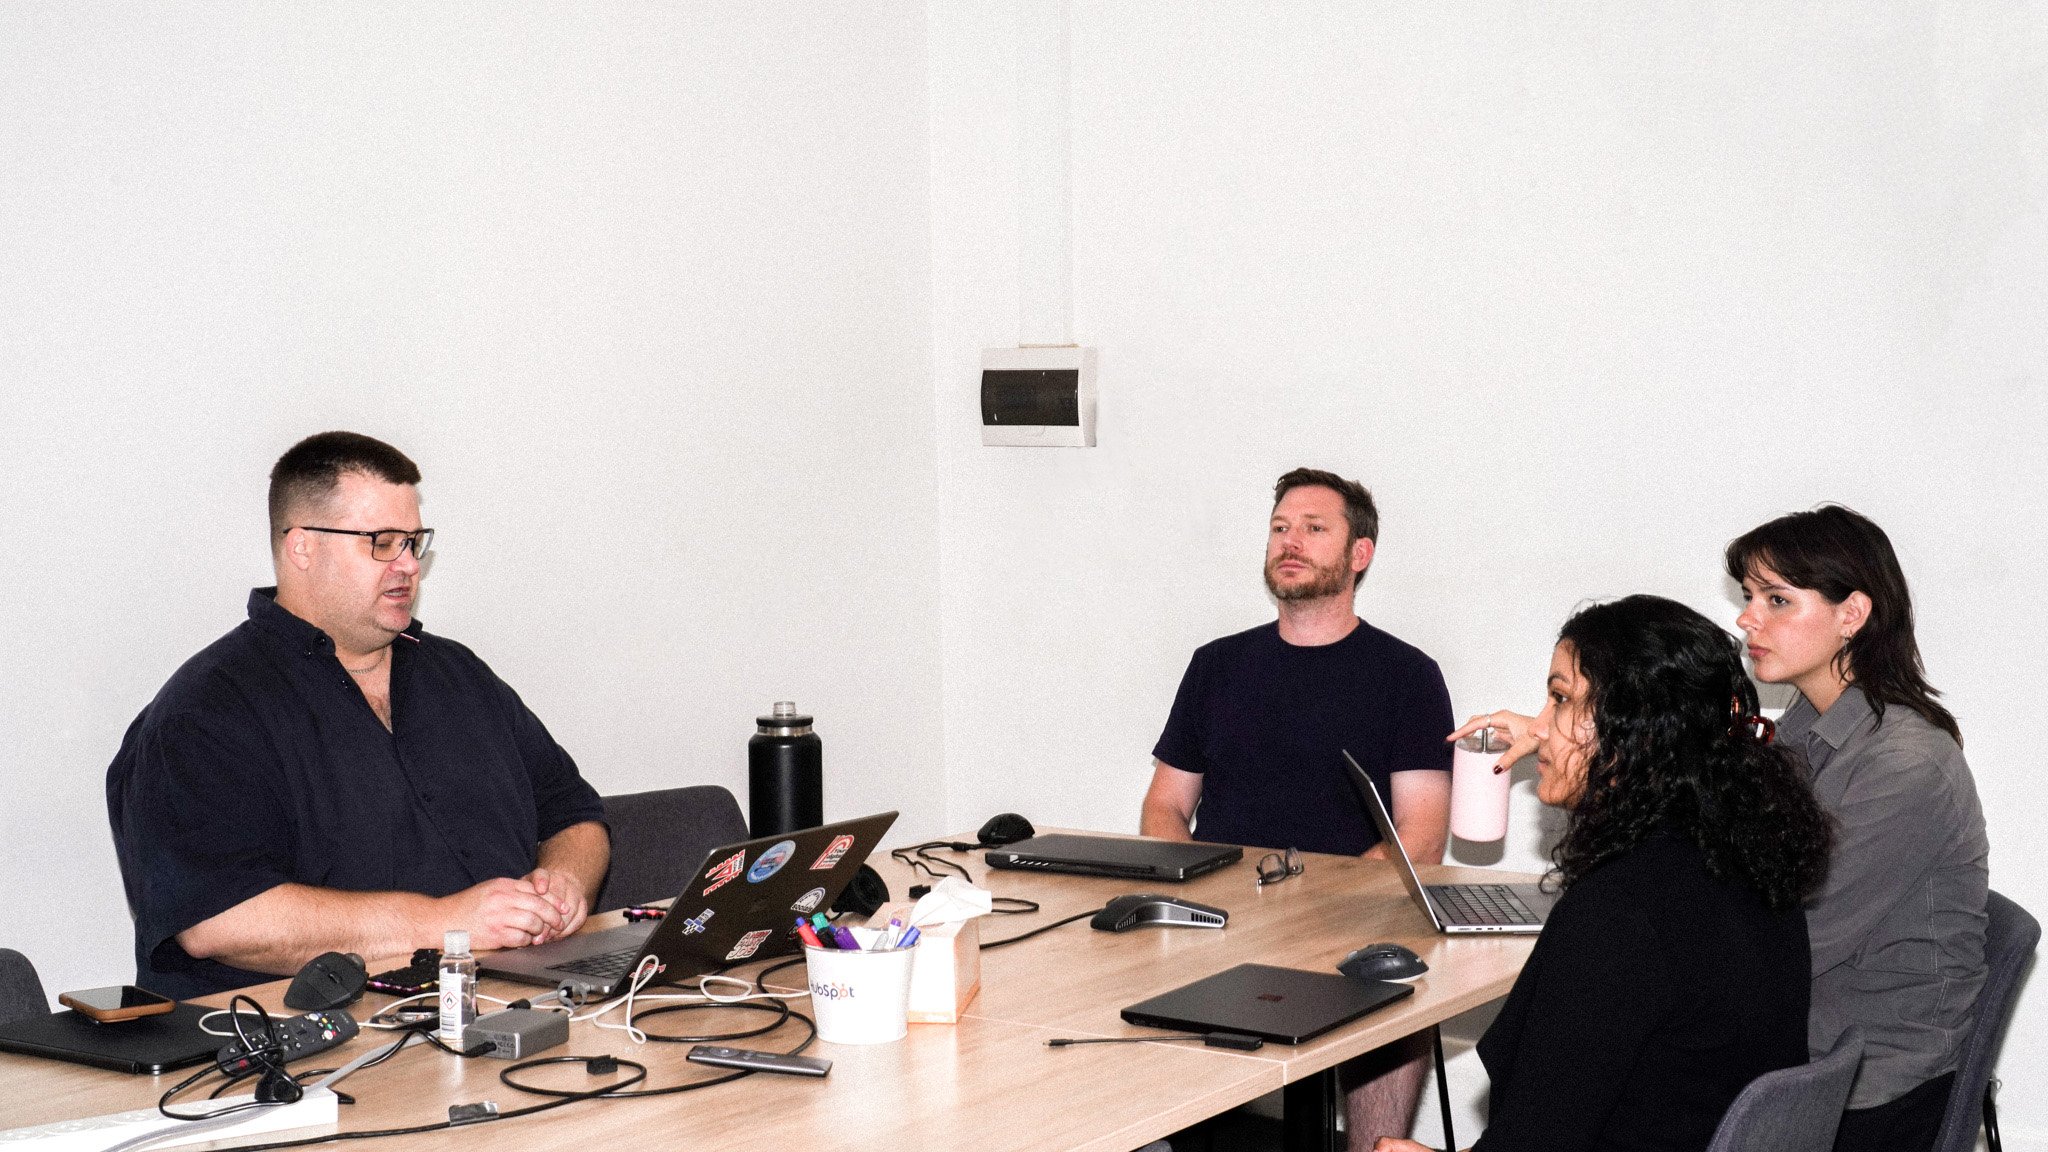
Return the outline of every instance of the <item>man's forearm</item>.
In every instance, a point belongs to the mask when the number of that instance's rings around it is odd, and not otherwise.
[[[1432,821],[1414,821],[1406,825],[1396,820],[1396,829],[1404,849],[1415,864],[1437,864],[1443,861],[1448,841],[1448,830],[1440,823]]]
[[[1146,802],[1141,811],[1141,835],[1170,840],[1187,841],[1192,839],[1190,822],[1187,816],[1170,805],[1154,802]]]
[[[437,946],[444,926],[434,923],[435,900],[415,894],[394,892],[349,892],[285,883],[272,888],[178,934],[178,943],[188,954],[256,972],[284,975],[294,973],[313,957],[327,951],[352,952],[369,960],[402,954],[419,947]]]
[[[582,890],[594,901],[608,870],[610,855],[610,840],[604,825],[596,822],[584,822],[566,828],[541,843],[538,855],[539,866],[546,869],[571,873],[582,885]]]

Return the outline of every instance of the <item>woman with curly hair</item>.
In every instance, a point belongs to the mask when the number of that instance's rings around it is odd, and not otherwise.
[[[1873,521],[1837,504],[1770,520],[1728,544],[1725,570],[1742,588],[1746,607],[1738,620],[1759,681],[1792,684],[1800,693],[1779,724],[1780,743],[1806,760],[1815,794],[1839,825],[1827,885],[1807,909],[1814,977],[1808,1045],[1818,1056],[1852,1026],[1862,1028],[1867,1051],[1836,1141],[1837,1152],[1920,1152],[1933,1146],[1986,969],[1983,957],[1988,879],[1986,827],[1956,721],[1924,678],[1905,577],[1889,539]]]
[[[1810,956],[1801,902],[1824,880],[1831,828],[1794,761],[1763,740],[1754,693],[1734,640],[1697,612],[1670,600],[1641,595],[1581,609],[1562,628],[1550,666],[1545,709],[1519,726],[1516,754],[1537,751],[1540,798],[1569,812],[1568,825],[1553,858],[1564,890],[1522,972],[1478,1050],[1492,1083],[1489,1124],[1476,1149],[1705,1149],[1727,1105],[1759,1074],[1805,1062]],[[1375,1148],[1416,1152],[1422,1145],[1386,1137]]]

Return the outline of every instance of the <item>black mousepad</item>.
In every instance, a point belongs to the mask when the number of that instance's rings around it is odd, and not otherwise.
[[[214,1008],[181,1002],[170,1012],[123,1022],[101,1023],[70,1010],[18,1020],[0,1026],[0,1051],[51,1058],[136,1074],[154,1074],[195,1065],[210,1059],[229,1040],[203,1032],[197,1022]]]

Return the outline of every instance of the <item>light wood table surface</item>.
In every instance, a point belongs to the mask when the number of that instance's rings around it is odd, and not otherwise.
[[[913,1024],[905,1041],[873,1047],[814,1043],[806,1052],[835,1061],[827,1079],[756,1075],[698,1091],[640,1100],[578,1102],[537,1116],[493,1122],[462,1135],[517,1152],[570,1146],[800,1147],[806,1149],[1080,1149],[1102,1152],[1134,1148],[1505,994],[1534,944],[1532,937],[1436,935],[1386,863],[1310,854],[1303,875],[1261,889],[1254,884],[1253,858],[1187,884],[1152,886],[1117,880],[989,870],[976,855],[940,853],[967,863],[976,880],[998,894],[1038,900],[1042,912],[984,919],[983,941],[999,940],[1146,887],[1227,909],[1227,929],[1143,928],[1120,934],[1093,931],[1084,920],[982,955],[982,989],[958,1024]],[[1049,1037],[1158,1034],[1123,1024],[1117,1012],[1129,1004],[1246,961],[1327,971],[1353,947],[1386,940],[1407,944],[1432,966],[1409,998],[1299,1047],[1270,1045],[1250,1054],[1182,1043],[1045,1047]],[[493,1100],[507,1112],[538,1101],[497,1081],[508,1061],[458,1058],[417,1045],[340,1085],[359,1101],[340,1114],[343,1131],[428,1124],[443,1118],[450,1103]],[[33,1058],[0,1054],[0,1129],[143,1107],[191,1072],[131,1076]],[[609,1053],[649,1065],[648,1088],[712,1079],[720,1072],[684,1061],[689,1044],[634,1044],[623,1034],[578,1023],[568,1044],[543,1055]],[[711,1033],[758,1025],[762,1015],[724,1010],[672,1014],[642,1021],[653,1031]],[[575,1090],[595,1083],[574,1067],[529,1072],[529,1082]],[[733,1045],[787,1051],[805,1035],[800,1023]],[[310,1064],[334,1066],[391,1037],[369,1032]],[[1425,869],[1432,882],[1528,878],[1464,868]],[[452,1136],[440,1133],[376,1141],[378,1148],[445,1147]],[[899,896],[912,880],[880,852],[873,861]],[[281,982],[254,990],[266,1007],[283,1015]],[[509,999],[535,990],[486,979],[484,992]],[[389,1000],[373,993],[352,1011],[363,1019]],[[797,987],[799,969],[786,969],[772,982]]]

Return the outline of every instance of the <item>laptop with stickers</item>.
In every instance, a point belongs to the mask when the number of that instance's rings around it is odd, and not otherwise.
[[[581,984],[597,998],[624,991],[644,958],[654,956],[660,966],[654,982],[672,982],[749,960],[795,953],[800,945],[793,926],[797,917],[828,909],[878,844],[899,813],[893,811],[712,849],[689,875],[691,879],[661,920],[580,933],[544,945],[479,954],[482,973],[538,985]]]

